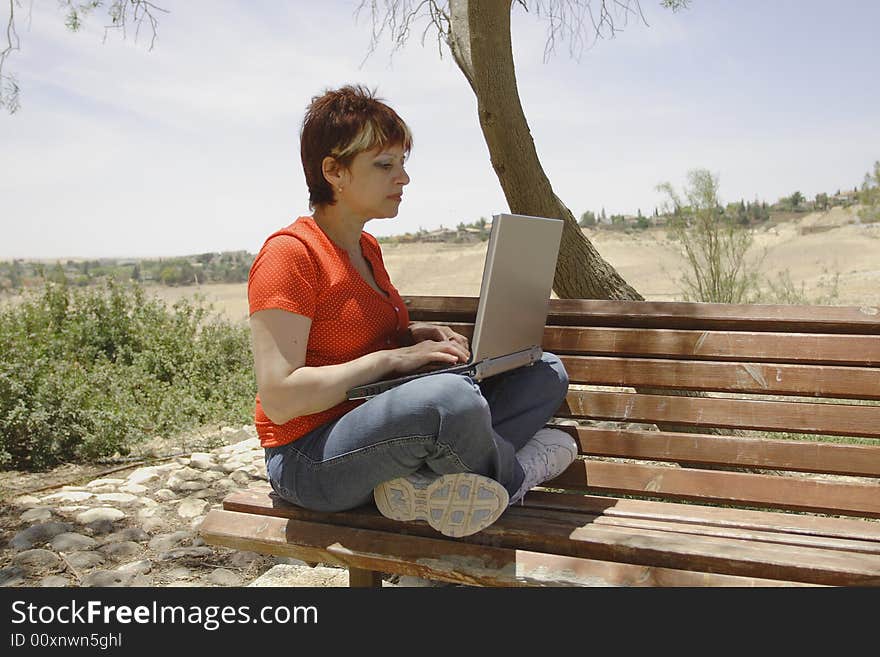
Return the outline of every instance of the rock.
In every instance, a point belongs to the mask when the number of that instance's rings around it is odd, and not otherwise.
[[[172,500],[177,498],[177,494],[173,491],[166,488],[155,491],[153,495],[155,499],[163,502]]]
[[[69,578],[58,575],[51,575],[40,580],[39,585],[41,587],[69,587],[73,585],[72,581]]]
[[[84,501],[93,497],[94,493],[86,491],[63,491],[45,496],[43,501],[62,502],[79,502]]]
[[[171,549],[185,541],[191,540],[194,536],[194,532],[181,530],[171,533],[162,534],[152,538],[148,544],[149,549],[163,552]]]
[[[314,568],[282,564],[278,564],[250,583],[248,587],[286,587],[290,586],[303,587],[348,587],[348,570],[344,569],[318,566]]]
[[[123,479],[107,478],[99,478],[101,479],[96,479],[86,484],[86,488],[89,490],[94,490],[95,488],[107,486],[115,487],[121,485],[127,481]]]
[[[7,587],[16,586],[25,582],[27,571],[21,567],[16,565],[13,565],[0,569],[0,586]]]
[[[209,453],[198,452],[191,455],[189,464],[191,468],[203,470],[209,470],[216,464],[214,455]]]
[[[94,538],[77,533],[66,532],[55,536],[50,542],[53,549],[58,552],[70,552],[94,548],[97,544]]]
[[[145,486],[138,484],[134,484],[131,483],[120,486],[118,490],[122,493],[128,493],[134,495],[141,495],[147,492],[149,489]]]
[[[34,506],[41,503],[41,499],[32,495],[23,495],[12,500],[12,504],[18,507],[22,508],[26,508]]]
[[[210,582],[219,586],[241,586],[242,582],[242,578],[237,574],[225,568],[217,568],[207,577]]]
[[[115,522],[107,518],[101,518],[88,523],[84,526],[95,536],[100,536],[112,533],[116,528],[114,523]]]
[[[182,518],[192,518],[201,515],[207,503],[205,500],[187,498],[182,501],[178,507],[177,514]]]
[[[183,492],[186,491],[195,491],[202,490],[208,487],[207,482],[193,480],[189,480],[176,483],[171,486],[174,490]]]
[[[87,524],[97,521],[106,520],[112,522],[127,517],[123,511],[110,507],[97,507],[83,512],[76,516],[76,521],[81,524]]]
[[[118,572],[120,571],[95,570],[82,578],[82,587],[121,587],[128,586],[134,576],[132,573]]]
[[[97,495],[97,501],[103,503],[111,503],[123,505],[130,504],[138,499],[133,494],[115,492],[117,493],[105,493]]]
[[[23,522],[46,522],[52,519],[52,509],[45,507],[35,507],[28,510],[21,514],[20,519]]]
[[[143,529],[148,532],[154,532],[159,530],[163,528],[164,524],[163,520],[159,517],[151,517],[143,520],[141,524]]]
[[[98,548],[100,552],[117,560],[126,559],[142,554],[144,550],[143,546],[138,543],[130,541],[124,541],[116,543],[108,543]]]
[[[127,485],[140,485],[159,479],[161,473],[154,467],[143,467],[132,472],[127,479]]]
[[[23,550],[31,548],[35,543],[44,543],[61,533],[70,531],[74,528],[70,523],[60,522],[56,521],[36,524],[15,534],[9,542],[9,546],[16,550]]]
[[[177,566],[165,572],[165,576],[170,580],[185,579],[192,577],[192,572],[189,568],[182,566]]]
[[[249,474],[246,470],[242,469],[238,469],[233,472],[229,475],[229,479],[230,479],[240,486],[244,486],[248,484],[251,478]]]
[[[259,560],[264,557],[258,553],[250,551],[235,551],[228,559],[229,564],[237,568],[245,568],[255,561]]]
[[[110,534],[104,540],[105,543],[113,542],[130,541],[143,542],[150,539],[150,535],[140,527],[129,527]]]
[[[187,557],[202,558],[214,555],[213,554],[213,549],[206,547],[183,547],[179,548],[175,548],[162,553],[158,556],[157,560],[162,561],[168,561]]]
[[[94,551],[79,551],[64,555],[66,562],[73,568],[78,571],[90,569],[102,564],[105,562],[103,555]]]
[[[63,562],[54,552],[44,549],[31,549],[20,552],[13,557],[13,564],[27,568],[56,568]]]
[[[116,568],[115,570],[121,572],[128,574],[139,575],[149,573],[152,569],[152,562],[145,559],[126,563]]]

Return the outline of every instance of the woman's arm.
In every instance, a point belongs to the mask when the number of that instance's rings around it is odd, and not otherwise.
[[[413,346],[375,352],[342,364],[317,367],[305,367],[305,358],[311,319],[301,315],[278,309],[256,311],[250,318],[250,324],[257,385],[263,411],[274,424],[282,424],[296,417],[321,412],[347,400],[347,391],[355,386],[373,382],[393,374],[410,372],[432,361],[453,363],[468,359],[461,347],[450,341],[425,341]]]

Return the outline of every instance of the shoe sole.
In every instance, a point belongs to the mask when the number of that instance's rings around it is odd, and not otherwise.
[[[374,499],[380,512],[385,517],[400,521],[424,520],[434,529],[444,535],[452,537],[464,537],[478,532],[494,523],[508,506],[508,493],[501,484],[490,478],[470,473],[459,473],[441,476],[424,488],[418,488],[405,478],[401,478],[379,484],[374,491]]]

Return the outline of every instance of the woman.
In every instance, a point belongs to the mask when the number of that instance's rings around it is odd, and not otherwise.
[[[539,362],[478,383],[460,374],[438,374],[411,381],[366,401],[347,401],[346,393],[351,387],[410,372],[431,363],[452,364],[469,359],[468,339],[446,326],[409,321],[407,309],[385,270],[378,241],[362,229],[369,220],[396,217],[409,178],[403,166],[413,144],[409,129],[396,112],[361,86],[347,86],[312,99],[301,129],[301,155],[313,213],[268,237],[252,265],[248,286],[250,321],[258,389],[255,418],[272,487],[284,500],[313,510],[338,511],[363,505],[373,498],[382,514],[397,520],[423,519],[446,536],[465,536],[487,527],[532,487],[559,474],[578,454],[574,440],[563,431],[541,428],[561,404],[569,382],[560,360],[547,352]]]

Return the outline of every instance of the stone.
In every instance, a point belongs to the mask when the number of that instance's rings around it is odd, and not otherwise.
[[[58,575],[51,575],[41,579],[39,583],[39,587],[69,587],[73,585],[72,581],[69,578]]]
[[[52,519],[52,511],[50,508],[42,507],[35,507],[28,510],[21,514],[20,519],[23,522],[46,522]]]
[[[194,538],[194,533],[190,531],[181,530],[170,533],[162,534],[152,538],[148,544],[149,549],[156,551],[167,551],[179,545],[184,541],[188,541]]]
[[[202,490],[208,487],[207,482],[192,480],[180,482],[172,486],[173,489],[179,491],[195,491]]]
[[[113,533],[105,537],[104,542],[107,543],[111,542],[132,541],[143,542],[150,539],[150,535],[140,527],[129,527]]]
[[[46,543],[54,537],[61,533],[71,531],[74,527],[69,523],[55,521],[35,524],[26,529],[15,534],[9,542],[9,547],[18,550],[23,550],[31,548],[35,543]]]
[[[163,501],[168,501],[172,500],[177,499],[177,494],[173,491],[167,488],[163,488],[154,492],[153,495],[156,500]]]
[[[348,569],[335,568],[318,566],[314,568],[283,564],[278,564],[250,583],[248,587],[288,587],[292,586],[299,587],[348,587]]]
[[[25,582],[26,580],[27,571],[23,568],[16,565],[12,565],[0,569],[0,586],[7,587],[16,586]]]
[[[189,568],[182,566],[176,566],[163,574],[170,580],[185,579],[192,577],[192,572]]]
[[[100,552],[117,560],[126,559],[140,555],[144,552],[144,548],[141,544],[131,541],[124,541],[116,543],[108,543],[98,548]]]
[[[242,578],[234,572],[224,568],[217,568],[208,575],[208,581],[219,586],[241,586],[242,582]]]
[[[247,485],[250,481],[251,477],[247,471],[243,469],[238,469],[231,473],[228,477],[240,486]]]
[[[103,536],[112,533],[116,528],[114,521],[108,518],[99,518],[88,523],[84,526],[92,533],[93,536]]]
[[[121,587],[128,586],[135,575],[128,573],[118,571],[96,570],[82,577],[82,587]]]
[[[128,493],[134,495],[142,495],[148,491],[149,489],[145,486],[138,484],[134,484],[131,483],[120,486],[118,490],[122,493]]]
[[[182,547],[178,548],[175,548],[162,553],[158,557],[158,561],[168,561],[187,557],[200,558],[211,556],[213,556],[213,549],[206,547]]]
[[[138,499],[137,497],[131,494],[118,492],[116,493],[105,493],[97,495],[97,501],[103,503],[111,503],[123,505],[130,504]]]
[[[97,545],[97,541],[91,537],[76,533],[67,532],[55,536],[50,542],[53,549],[59,552],[70,552],[93,548]]]
[[[115,487],[122,484],[127,481],[123,479],[109,478],[99,478],[92,481],[86,484],[86,489],[93,490],[98,487],[110,486]]]
[[[94,551],[80,551],[64,555],[65,559],[68,564],[77,571],[91,569],[106,562],[102,554]]]
[[[143,520],[141,524],[143,529],[148,532],[154,532],[159,530],[163,528],[164,524],[163,520],[159,517],[151,517]]]
[[[148,573],[152,570],[152,561],[145,559],[142,560],[134,561],[119,566],[114,570],[128,574],[140,575]]]
[[[33,506],[41,504],[41,499],[32,495],[24,495],[13,499],[12,504],[18,507],[23,508],[27,508]]]
[[[236,551],[231,554],[228,559],[228,563],[232,566],[238,568],[244,568],[256,561],[260,560],[263,556],[258,553],[244,550],[242,551]]]
[[[13,564],[27,568],[56,568],[61,565],[62,561],[54,552],[46,549],[37,548],[20,552],[13,557]]]
[[[205,500],[186,498],[178,505],[177,514],[182,518],[192,518],[201,515],[207,503]]]
[[[213,454],[201,452],[191,454],[189,466],[192,468],[203,470],[208,470],[215,465],[215,458]]]
[[[112,522],[126,517],[126,514],[121,510],[110,507],[98,507],[82,512],[75,517],[76,521],[81,524],[86,524],[102,520],[108,520]]]
[[[154,467],[142,467],[132,472],[127,479],[128,485],[140,485],[159,479],[161,473]]]
[[[79,502],[84,501],[93,497],[94,493],[87,491],[63,491],[56,493],[45,496],[43,501],[62,502]]]

